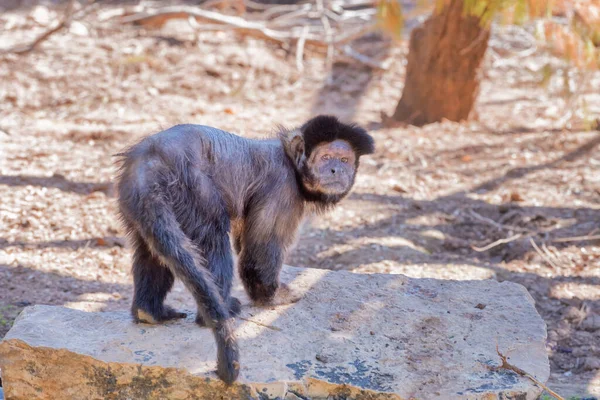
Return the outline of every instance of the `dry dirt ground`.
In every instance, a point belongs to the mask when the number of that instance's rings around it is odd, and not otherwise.
[[[131,295],[130,257],[115,213],[113,154],[142,136],[181,122],[208,124],[251,137],[268,134],[276,124],[295,125],[316,113],[333,113],[368,126],[377,140],[378,153],[365,159],[354,192],[331,214],[308,222],[287,262],[299,266],[373,272],[401,273],[417,277],[511,280],[527,286],[548,326],[548,348],[552,372],[550,385],[565,395],[600,395],[600,241],[581,237],[600,234],[600,132],[576,128],[562,129],[560,119],[576,102],[564,93],[562,63],[540,51],[526,56],[502,49],[519,38],[506,29],[494,35],[494,50],[487,55],[475,121],[459,124],[445,122],[424,127],[383,128],[380,113],[391,112],[402,90],[406,47],[372,39],[358,49],[393,60],[388,71],[373,71],[358,64],[338,63],[328,73],[322,57],[307,51],[302,75],[295,69],[295,55],[277,45],[225,32],[196,32],[184,22],[173,22],[160,30],[143,30],[99,21],[99,13],[112,10],[107,5],[41,44],[36,51],[23,55],[0,54],[0,338],[23,307],[35,303],[67,305],[88,310],[128,309]],[[57,9],[24,8],[0,14],[0,47],[26,43],[45,30]],[[571,83],[586,82],[577,92],[585,101],[583,119],[600,116],[600,75],[567,70]],[[508,243],[485,247],[504,238]],[[559,70],[549,78],[544,71]]]

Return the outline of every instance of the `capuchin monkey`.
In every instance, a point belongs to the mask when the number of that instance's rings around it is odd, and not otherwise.
[[[229,385],[236,380],[239,373],[239,351],[233,332],[233,318],[241,311],[240,301],[231,295],[234,267],[230,239],[231,234],[238,257],[239,275],[250,298],[257,305],[276,305],[297,301],[300,297],[278,280],[286,250],[293,242],[298,227],[305,213],[318,213],[330,209],[348,194],[354,183],[360,156],[374,152],[374,139],[357,125],[343,123],[333,116],[317,116],[295,130],[281,129],[277,138],[258,140],[244,138],[211,127],[199,125],[179,125],[145,138],[120,155],[120,172],[117,185],[120,216],[133,244],[133,261],[134,297],[131,311],[136,322],[157,323],[186,316],[163,303],[177,277],[194,296],[198,310],[196,322],[213,330],[218,350],[218,376]]]

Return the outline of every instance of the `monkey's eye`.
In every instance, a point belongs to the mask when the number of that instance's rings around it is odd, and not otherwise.
[[[348,158],[347,157],[343,157],[342,159],[341,157],[341,160],[343,163],[347,163],[348,162]]]
[[[326,154],[321,157],[321,159],[326,161],[330,159],[332,157],[328,154]]]

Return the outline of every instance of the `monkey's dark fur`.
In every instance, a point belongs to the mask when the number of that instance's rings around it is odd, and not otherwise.
[[[282,288],[278,279],[286,248],[292,244],[298,226],[306,211],[319,212],[332,207],[348,193],[353,184],[360,156],[374,152],[374,141],[361,127],[341,123],[335,117],[319,116],[310,120],[297,130],[281,130],[278,138],[266,140],[250,140],[210,127],[198,125],[178,125],[144,139],[122,154],[118,188],[120,214],[134,246],[133,264],[134,294],[132,313],[136,321],[155,323],[186,316],[163,304],[175,278],[180,279],[195,298],[198,309],[197,322],[212,328],[218,347],[218,376],[227,383],[235,381],[239,373],[238,348],[233,333],[233,318],[240,310],[240,302],[230,295],[234,270],[229,233],[233,236],[235,249],[239,256],[239,274],[251,299],[259,304],[270,303]],[[313,149],[332,142],[333,154],[351,154],[342,158],[328,155],[311,161]]]

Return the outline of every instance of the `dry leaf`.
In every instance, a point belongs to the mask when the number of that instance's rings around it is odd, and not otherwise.
[[[398,184],[394,184],[392,187],[392,191],[393,190],[400,193],[407,193],[407,192],[403,187]]]
[[[524,198],[517,192],[511,192],[510,197],[510,201],[515,202],[519,202],[524,201]]]

